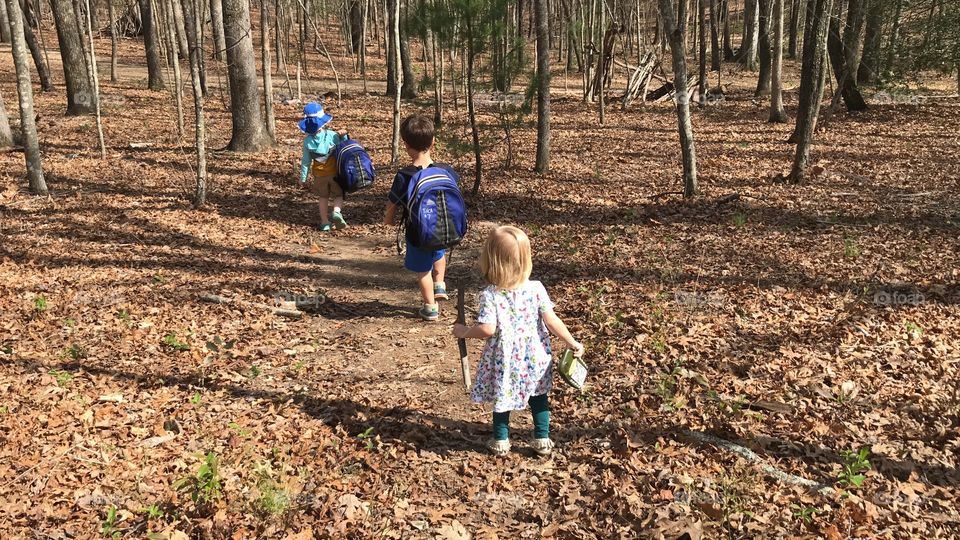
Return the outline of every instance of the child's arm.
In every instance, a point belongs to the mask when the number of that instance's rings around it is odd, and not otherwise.
[[[563,321],[556,315],[551,308],[542,312],[541,315],[548,330],[555,335],[561,338],[570,348],[574,350],[574,355],[578,357],[582,356],[584,350],[584,346],[573,338]]]
[[[459,339],[468,338],[487,339],[494,335],[496,330],[496,324],[476,324],[471,327],[458,323],[453,326],[453,335]]]
[[[391,226],[395,224],[395,218],[397,209],[397,205],[391,201],[388,201],[385,211],[383,223],[386,225]]]
[[[476,317],[476,323],[470,327],[459,323],[455,324],[452,330],[453,335],[459,339],[467,338],[486,339],[492,337],[496,333],[497,327],[497,320],[495,303],[492,295],[489,290],[484,290],[479,296],[479,310]]]
[[[312,160],[310,153],[306,146],[306,141],[304,141],[304,145],[300,165],[300,184],[304,184],[306,183]]]

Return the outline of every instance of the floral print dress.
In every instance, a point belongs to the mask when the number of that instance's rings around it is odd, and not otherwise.
[[[496,332],[487,341],[478,365],[475,382],[471,395],[474,402],[492,402],[494,413],[526,409],[530,397],[545,394],[552,388],[552,358],[549,335],[541,314],[553,310],[553,305],[543,285],[538,281],[527,281],[515,289],[509,290],[489,286],[480,293],[477,323],[496,325]]]

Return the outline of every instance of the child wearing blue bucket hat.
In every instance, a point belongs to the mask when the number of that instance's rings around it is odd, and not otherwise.
[[[319,197],[319,208],[321,220],[320,231],[325,232],[331,231],[331,217],[334,228],[341,229],[347,226],[341,212],[343,200],[343,191],[334,179],[337,173],[337,163],[331,152],[336,145],[346,139],[346,130],[332,131],[326,127],[332,119],[331,114],[326,114],[321,103],[311,102],[304,107],[304,118],[298,122],[300,130],[306,134],[304,139],[300,170],[300,186],[307,186],[308,173],[312,173],[312,181],[309,185],[310,192]],[[333,214],[329,215],[329,201],[333,199]]]

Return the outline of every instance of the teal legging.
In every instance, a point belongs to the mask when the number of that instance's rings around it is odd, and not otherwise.
[[[534,438],[540,439],[549,437],[550,412],[547,394],[536,396],[532,396],[529,400],[529,405],[532,412],[534,427]],[[493,429],[494,439],[499,440],[507,440],[509,437],[509,425],[510,411],[493,413]]]

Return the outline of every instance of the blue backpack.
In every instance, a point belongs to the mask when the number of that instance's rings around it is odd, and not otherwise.
[[[454,247],[462,241],[467,230],[466,206],[454,173],[442,167],[431,166],[415,173],[408,184],[406,213],[406,238],[410,244],[421,249],[432,251]]]
[[[345,193],[352,193],[370,187],[374,181],[375,173],[371,158],[365,149],[356,140],[347,139],[334,147],[331,154],[337,161],[337,167],[338,171],[335,180]]]

